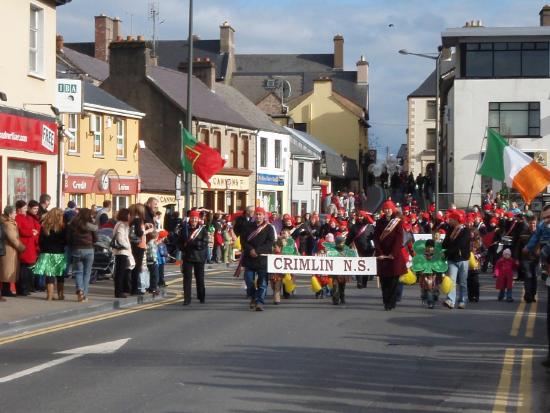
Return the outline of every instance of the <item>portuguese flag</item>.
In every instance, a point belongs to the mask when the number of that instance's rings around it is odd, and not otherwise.
[[[504,137],[489,127],[487,137],[487,148],[483,162],[478,172],[478,174],[492,178],[496,180],[503,181],[510,187],[514,188],[519,192],[526,203],[528,204],[541,192],[550,184],[550,171],[535,161],[529,156],[518,149],[508,144]]]
[[[184,171],[195,174],[210,187],[210,178],[224,167],[225,161],[218,152],[207,145],[196,141],[192,135],[184,128],[182,128],[182,134],[183,156],[181,160]]]

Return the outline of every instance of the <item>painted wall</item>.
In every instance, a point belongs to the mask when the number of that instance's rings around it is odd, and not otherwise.
[[[407,143],[408,153],[408,157],[407,168],[408,172],[413,172],[415,178],[418,173],[426,174],[426,168],[428,164],[435,161],[435,150],[427,150],[427,129],[435,129],[435,119],[428,119],[427,102],[431,100],[435,102],[435,98],[418,98],[412,97],[408,99],[408,130],[409,130]]]
[[[301,214],[301,205],[305,203],[307,205],[306,212],[319,211],[319,199],[320,193],[318,190],[314,190],[311,177],[313,176],[313,162],[311,161],[292,159],[292,175],[291,180],[292,184],[291,197],[291,202],[299,202],[298,210],[298,214]],[[298,183],[298,165],[300,162],[304,162],[304,179],[303,183]]]
[[[548,90],[550,90],[550,79],[470,79],[459,79],[454,82],[453,94],[449,94],[451,111],[450,115],[449,144],[449,157],[447,161],[449,169],[449,192],[461,193],[455,196],[455,201],[459,206],[467,203],[468,194],[473,180],[474,184],[473,192],[478,194],[482,192],[480,176],[475,174],[478,162],[481,145],[488,124],[489,102],[540,102],[540,118],[541,138],[536,139],[528,138],[511,139],[510,143],[522,150],[529,152],[550,152],[550,103],[548,99]],[[480,202],[478,196],[474,203]]]

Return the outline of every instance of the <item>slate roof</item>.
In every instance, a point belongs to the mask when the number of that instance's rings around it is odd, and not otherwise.
[[[149,148],[139,148],[139,173],[141,180],[141,188],[142,192],[168,192],[175,193],[175,185],[176,173],[172,170],[155,154]]]
[[[254,125],[234,110],[220,97],[213,92],[201,81],[195,77],[192,77],[192,111],[193,117],[206,121],[226,124],[251,129],[257,129]],[[185,111],[187,107],[187,74],[177,71],[157,66],[147,66],[147,79],[165,95],[177,105]]]
[[[280,96],[280,89],[265,89],[265,83],[267,79],[273,79],[273,76],[262,74],[248,74],[234,73],[231,82],[231,84],[250,100],[256,104],[263,100],[266,96],[273,92],[279,96]],[[303,78],[302,74],[285,74],[283,78],[290,83],[292,93],[290,99],[303,94]]]
[[[85,74],[98,81],[103,82],[109,75],[109,64],[103,61],[71,49],[65,45],[63,49],[63,52],[58,54],[58,64],[83,74]],[[62,62],[59,58],[66,61],[68,63]]]
[[[137,114],[141,114],[141,112],[124,102],[118,99],[104,90],[98,87],[87,81],[83,81],[83,88],[84,104],[90,104],[97,105],[121,110],[135,112],[137,116]]]
[[[279,73],[332,71],[333,63],[333,54],[236,54],[236,72],[261,73]]]
[[[437,89],[436,80],[436,71],[434,70],[423,82],[418,88],[408,95],[408,98],[415,97],[436,97],[436,87]]]
[[[232,108],[236,111],[244,118],[258,129],[285,134],[288,132],[282,127],[273,122],[269,116],[259,108],[245,96],[233,87],[222,83],[216,83],[214,87],[215,93],[219,96]]]

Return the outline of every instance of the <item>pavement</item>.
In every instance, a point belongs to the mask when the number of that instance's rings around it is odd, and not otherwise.
[[[440,305],[431,311],[420,303],[418,286],[405,287],[403,299],[394,311],[384,311],[375,281],[360,291],[348,283],[346,306],[332,306],[330,299],[315,299],[309,288],[308,277],[299,278],[295,296],[275,307],[269,296],[264,312],[249,311],[241,280],[233,279],[231,272],[220,269],[207,273],[206,304],[194,302],[184,308],[179,297],[82,318],[76,322],[55,324],[50,327],[0,337],[0,388],[3,410],[11,412],[165,412],[371,412],[396,413],[427,412],[549,412],[550,373],[539,365],[547,350],[545,323],[546,291],[541,287],[537,303],[521,303],[521,284],[515,284],[514,303],[497,302],[492,276],[483,275],[480,302],[469,304],[465,310],[449,310]],[[178,294],[182,289],[178,281],[167,287],[166,294]]]

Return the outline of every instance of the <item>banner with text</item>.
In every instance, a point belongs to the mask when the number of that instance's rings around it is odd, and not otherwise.
[[[316,256],[289,256],[269,254],[267,257],[269,273],[323,275],[376,275],[376,266],[376,257],[338,257]]]

